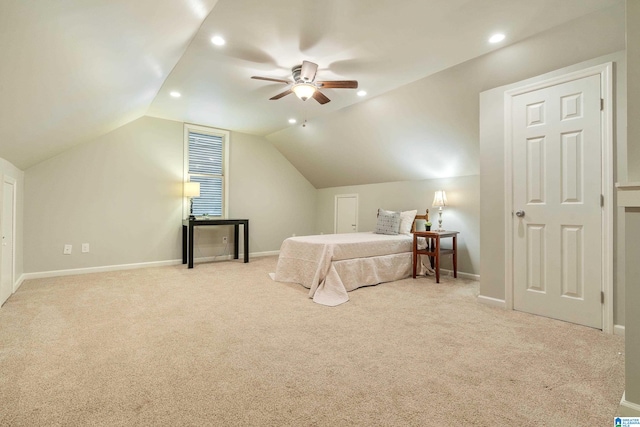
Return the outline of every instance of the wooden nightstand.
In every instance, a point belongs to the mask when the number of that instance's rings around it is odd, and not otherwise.
[[[412,233],[413,235],[413,278],[415,278],[419,254],[430,256],[432,265],[435,270],[436,276],[436,283],[439,283],[440,274],[439,270],[440,266],[440,256],[451,254],[453,257],[453,276],[457,278],[457,235],[460,233],[456,231],[416,231]],[[449,237],[452,238],[452,248],[441,249],[440,239]],[[427,241],[427,247],[422,250],[418,250],[418,237],[424,237]]]

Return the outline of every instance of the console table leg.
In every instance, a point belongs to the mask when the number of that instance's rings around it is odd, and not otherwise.
[[[193,268],[194,260],[194,229],[193,225],[189,225],[188,228],[188,268]]]
[[[183,225],[182,228],[182,264],[186,264],[187,262],[187,235],[188,231],[187,229],[188,227]]]
[[[453,238],[452,249],[453,247],[453,268],[454,278],[457,278],[457,236],[454,235]]]
[[[249,261],[249,225],[248,220],[244,225],[244,263],[248,263]]]
[[[439,283],[440,275],[440,239],[438,236],[435,240],[435,267],[436,279],[436,283]]]
[[[238,224],[234,224],[234,259],[238,259],[239,257],[239,226]]]

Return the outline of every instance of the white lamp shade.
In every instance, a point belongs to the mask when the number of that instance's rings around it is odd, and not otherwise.
[[[292,90],[300,99],[304,101],[315,94],[316,88],[314,85],[307,83],[299,83],[292,86]]]
[[[200,197],[200,183],[196,182],[185,182],[184,185],[184,196],[187,197],[193,198],[194,197]]]
[[[439,190],[435,192],[433,203],[434,208],[435,207],[443,207],[447,205],[447,201],[446,194],[444,190]]]

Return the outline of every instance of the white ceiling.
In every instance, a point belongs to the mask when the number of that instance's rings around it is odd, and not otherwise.
[[[447,68],[591,12],[617,4],[618,0],[253,0],[18,0],[0,2],[0,89],[0,156],[25,169],[80,143],[91,140],[145,114],[165,118],[266,136],[289,126],[288,119],[330,118],[333,113],[356,102],[361,102]],[[355,90],[339,89],[322,90],[332,101],[322,106],[313,100],[304,102],[291,95],[275,102],[267,99],[287,88],[281,84],[249,79],[253,75],[289,79],[291,67],[305,60],[319,63],[319,80],[354,79],[369,93],[365,98],[356,97]],[[503,44],[488,45],[487,37],[500,30],[509,36]],[[228,41],[224,47],[215,46],[209,41],[213,35],[221,35]],[[168,96],[175,89],[183,94],[178,99]]]
[[[179,60],[203,21],[213,8],[217,0],[82,0],[1,0],[0,5],[0,156],[23,170],[83,142],[87,142],[145,114],[166,78]]]

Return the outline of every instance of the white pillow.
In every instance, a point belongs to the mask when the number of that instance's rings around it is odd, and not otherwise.
[[[412,226],[415,218],[417,214],[417,210],[410,211],[405,211],[401,212],[400,217],[400,221],[399,234],[410,234],[412,230]]]
[[[379,209],[378,212],[377,222],[376,226],[375,233],[380,234],[397,235],[399,230],[400,224],[400,212],[387,211],[383,209]]]

